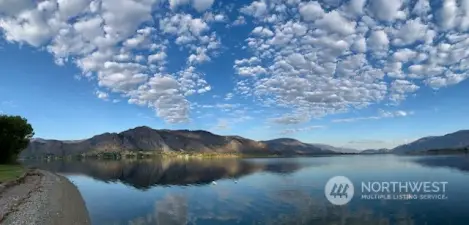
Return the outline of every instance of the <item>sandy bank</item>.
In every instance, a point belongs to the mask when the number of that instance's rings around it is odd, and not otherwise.
[[[18,180],[0,188],[0,225],[89,225],[90,221],[86,207],[81,195],[75,186],[65,178],[59,175],[50,172],[39,170],[31,170],[23,177]]]

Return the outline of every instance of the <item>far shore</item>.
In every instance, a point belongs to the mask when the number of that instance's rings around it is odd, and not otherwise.
[[[29,160],[33,159],[46,160],[63,160],[108,159],[137,159],[160,158],[195,159],[241,158],[281,158],[304,157],[324,157],[331,156],[354,155],[361,155],[358,153],[330,153],[308,154],[282,154],[260,153],[225,153],[205,152],[201,153],[197,152],[181,152],[139,151],[117,151],[115,152],[109,152],[91,153],[76,155],[60,156],[52,155],[52,154],[36,157],[29,157],[19,159],[21,160]]]
[[[395,154],[390,152],[382,153],[334,153],[304,154],[275,154],[265,153],[267,154],[259,153],[226,153],[204,152],[203,153],[197,152],[172,152],[150,151],[123,151],[109,152],[91,153],[76,155],[60,156],[52,155],[52,154],[36,157],[19,158],[20,161],[37,160],[96,160],[130,160],[153,159],[216,159],[239,158],[287,158],[310,157],[323,157],[346,156],[366,156],[387,155],[410,156],[439,155],[468,155],[468,149],[443,149],[441,150],[414,151],[403,154]]]

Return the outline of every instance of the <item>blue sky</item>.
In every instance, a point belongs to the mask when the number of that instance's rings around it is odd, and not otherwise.
[[[426,1],[390,0],[310,1],[288,0],[229,1],[207,0],[76,0],[72,1],[58,0],[39,1],[21,0],[0,1],[0,113],[22,115],[32,123],[38,137],[54,139],[81,139],[105,132],[117,132],[141,125],[164,129],[204,129],[220,134],[235,134],[258,140],[289,137],[312,143],[322,143],[363,149],[395,146],[428,135],[440,135],[469,127],[468,73],[469,65],[469,0]]]

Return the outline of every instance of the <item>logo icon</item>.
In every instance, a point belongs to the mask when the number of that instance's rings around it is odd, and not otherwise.
[[[330,202],[335,205],[344,205],[348,203],[352,198],[354,194],[354,188],[353,184],[347,177],[343,176],[336,176],[334,177],[333,177],[326,183],[325,188],[325,195],[326,197],[329,201]]]

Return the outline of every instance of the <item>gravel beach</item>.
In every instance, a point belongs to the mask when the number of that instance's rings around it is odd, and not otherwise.
[[[0,186],[0,225],[89,225],[90,221],[86,207],[81,195],[75,186],[65,178],[59,175],[50,172],[39,170],[32,170],[27,172],[25,176],[16,181],[6,185],[4,184]]]

